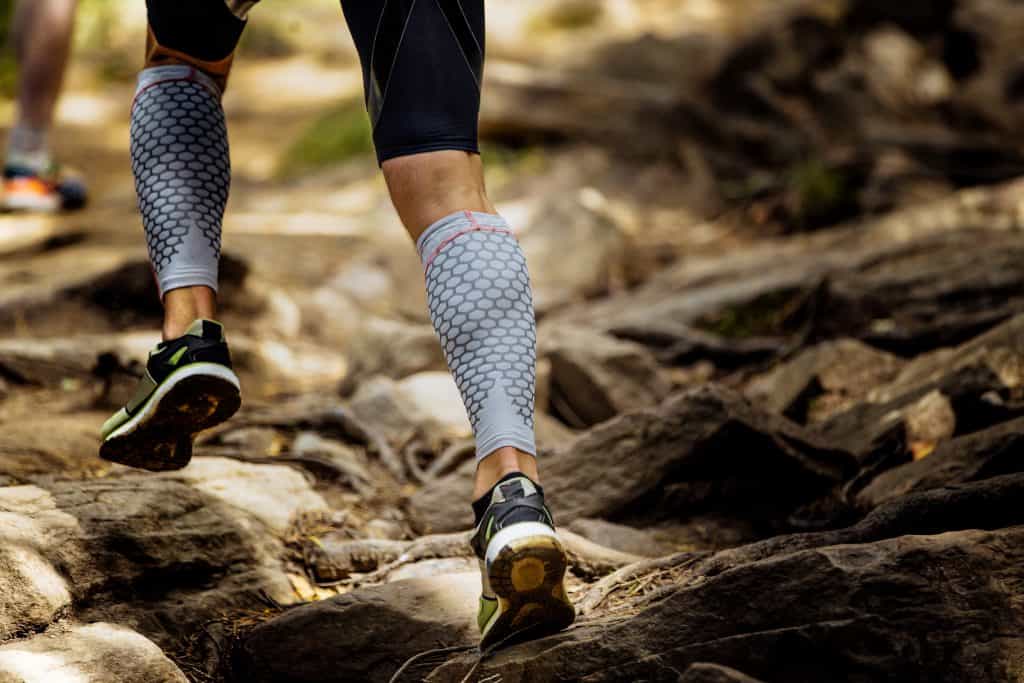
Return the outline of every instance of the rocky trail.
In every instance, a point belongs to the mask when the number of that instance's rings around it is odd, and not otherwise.
[[[774,167],[811,140],[831,168],[852,169],[849,148],[803,116],[877,50],[918,48],[917,68],[962,76],[936,57],[955,28],[992,17],[988,3],[963,3],[939,32],[920,15],[875,17],[882,3],[850,2],[845,10],[790,9],[765,19],[767,29],[726,39],[704,74],[672,73],[697,38],[638,41],[612,32],[583,46],[590,61],[630,53],[590,97],[500,42],[483,126],[493,140],[528,142],[527,152],[493,152],[492,192],[515,226],[530,262],[539,320],[537,425],[545,490],[569,551],[577,623],[565,633],[480,655],[474,623],[480,581],[469,544],[472,441],[469,426],[426,315],[419,262],[390,210],[373,161],[364,156],[288,179],[267,170],[302,124],[359,91],[356,69],[293,56],[241,61],[226,102],[237,171],[225,234],[222,310],[246,399],[236,418],[202,437],[187,469],[157,476],[98,460],[99,425],[124,401],[158,328],[160,312],[134,205],[127,156],[127,83],[69,92],[60,137],[71,163],[90,170],[97,200],[83,213],[54,217],[0,216],[0,681],[15,683],[205,683],[636,681],[703,683],[901,682],[978,683],[1024,681],[1024,237],[1024,181],[1012,179],[1018,144],[1004,138],[1005,173],[970,183],[931,163],[942,141],[982,151],[1017,110],[978,98],[991,116],[982,136],[964,135],[960,92],[936,104],[899,88],[921,75],[872,73],[868,90],[841,89],[874,117],[858,154],[875,157],[850,209],[807,212],[799,188],[702,198],[701,181],[733,188],[739,168]],[[794,35],[835,37],[840,20],[858,29],[825,60],[810,50],[803,66],[781,59]],[[879,132],[917,106],[934,114],[923,143],[895,148]],[[267,82],[284,83],[298,74],[329,83],[315,94],[261,98]],[[982,93],[1008,62],[992,47],[966,87]],[[560,126],[568,102],[585,114],[608,106],[609,99],[632,106],[621,118],[579,116],[579,129]],[[712,88],[722,118],[697,125],[694,82]],[[739,109],[748,85],[774,127],[759,130]],[[657,87],[622,90],[629,64],[645,64]],[[633,149],[623,149],[632,115],[646,122]],[[656,134],[673,150],[644,148]]]

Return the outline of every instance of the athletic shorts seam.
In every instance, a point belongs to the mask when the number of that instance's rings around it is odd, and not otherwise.
[[[388,78],[384,90],[381,95],[381,101],[377,112],[376,119],[372,124],[373,129],[376,130],[384,111],[388,96],[390,94],[392,77],[398,61],[399,56],[411,19],[413,13],[417,4],[418,0],[413,0],[411,4],[401,33],[396,44],[395,52],[388,73]],[[374,53],[376,46],[376,38],[375,36],[374,47]],[[372,61],[369,68],[373,69]]]
[[[435,3],[440,13],[445,20],[460,53],[463,57],[465,63],[477,88],[478,92],[481,91],[481,84],[476,74],[473,69],[469,58],[460,42],[453,26],[447,15],[444,11],[440,4],[440,0],[435,0]],[[467,23],[467,27],[472,36],[472,28]],[[477,46],[479,50],[479,44]]]
[[[458,7],[463,18],[470,30],[470,34],[478,50],[482,56],[485,54],[484,49],[472,28],[472,26],[466,14],[461,0],[455,0]]]

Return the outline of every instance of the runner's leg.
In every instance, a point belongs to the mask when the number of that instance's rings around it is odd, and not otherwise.
[[[132,165],[150,256],[165,307],[164,338],[179,337],[194,319],[215,317],[218,267],[223,216],[230,184],[230,165],[226,125],[220,100],[245,22],[235,17],[222,2],[206,0],[147,0],[149,23],[145,69],[141,72],[132,110]]]
[[[77,0],[20,0],[16,3],[11,29],[18,72],[18,88],[15,121],[8,138],[3,177],[3,207],[12,210],[35,210],[50,211],[62,208],[80,208],[86,201],[85,185],[78,179],[63,176],[54,161],[50,146],[50,132],[71,46]]]
[[[363,65],[367,107],[372,121],[376,149],[395,206],[424,263],[429,311],[475,433],[478,459],[473,507],[477,524],[473,545],[480,557],[483,589],[478,617],[484,648],[519,634],[539,635],[566,627],[575,617],[562,583],[567,562],[538,482],[533,425],[536,331],[529,277],[523,253],[510,228],[487,199],[476,135],[484,52],[484,0],[343,0],[342,4]]]
[[[114,462],[155,470],[179,469],[190,461],[194,435],[227,419],[240,407],[239,381],[233,370],[223,329],[214,318],[222,220],[230,183],[227,131],[220,100],[228,76],[233,54],[245,24],[219,0],[148,0],[149,29],[146,60],[131,108],[131,159],[151,261],[165,306],[164,339],[149,355],[145,373],[133,398],[104,424],[101,456]]]
[[[16,121],[9,140],[8,160],[36,166],[39,172],[50,163],[48,137],[70,50],[77,0],[19,0],[16,6],[11,29],[19,71]]]

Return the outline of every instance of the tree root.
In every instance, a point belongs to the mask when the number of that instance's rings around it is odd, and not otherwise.
[[[709,556],[709,552],[683,552],[659,558],[644,559],[622,567],[602,578],[588,588],[576,605],[579,614],[586,615],[591,613],[600,606],[613,593],[625,587],[633,585],[642,579],[658,572],[682,570]]]
[[[474,556],[470,543],[471,531],[431,535],[409,541],[399,541],[364,539],[352,540],[327,537],[319,541],[306,554],[307,563],[318,585],[325,586],[345,583],[354,587],[388,582],[392,573],[402,567],[429,559],[469,558]],[[635,565],[640,557],[601,546],[572,532],[561,530],[559,535],[565,547],[573,574],[589,579],[603,576],[621,567]]]

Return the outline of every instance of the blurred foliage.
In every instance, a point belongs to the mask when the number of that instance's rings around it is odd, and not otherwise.
[[[593,26],[603,17],[604,11],[603,4],[595,0],[571,0],[556,5],[532,18],[529,27],[534,31],[569,30],[577,30]]]
[[[361,99],[352,99],[321,115],[302,132],[285,151],[278,163],[276,172],[279,177],[293,177],[304,171],[311,170],[365,156],[373,152],[372,134],[367,113]]]
[[[261,21],[257,19],[251,19],[242,36],[239,46],[239,52],[249,56],[268,58],[280,58],[295,55],[299,50],[296,35],[300,29],[296,22],[285,23],[272,21]]]
[[[83,59],[91,63],[100,79],[107,81],[132,81],[141,65],[142,54],[127,54],[125,50],[116,48],[116,34],[119,24],[119,9],[123,0],[80,0],[76,21],[75,36],[76,59]]]
[[[13,97],[16,81],[16,73],[9,33],[14,4],[15,0],[0,0],[0,49],[0,87],[0,97]]]
[[[499,187],[517,176],[535,174],[542,172],[548,162],[542,147],[514,147],[495,142],[481,141],[481,154],[484,164],[487,186],[492,189]]]
[[[842,220],[857,212],[857,183],[846,170],[826,163],[819,159],[811,159],[795,165],[790,170],[787,184],[794,201],[794,219],[800,228],[812,228]]]

